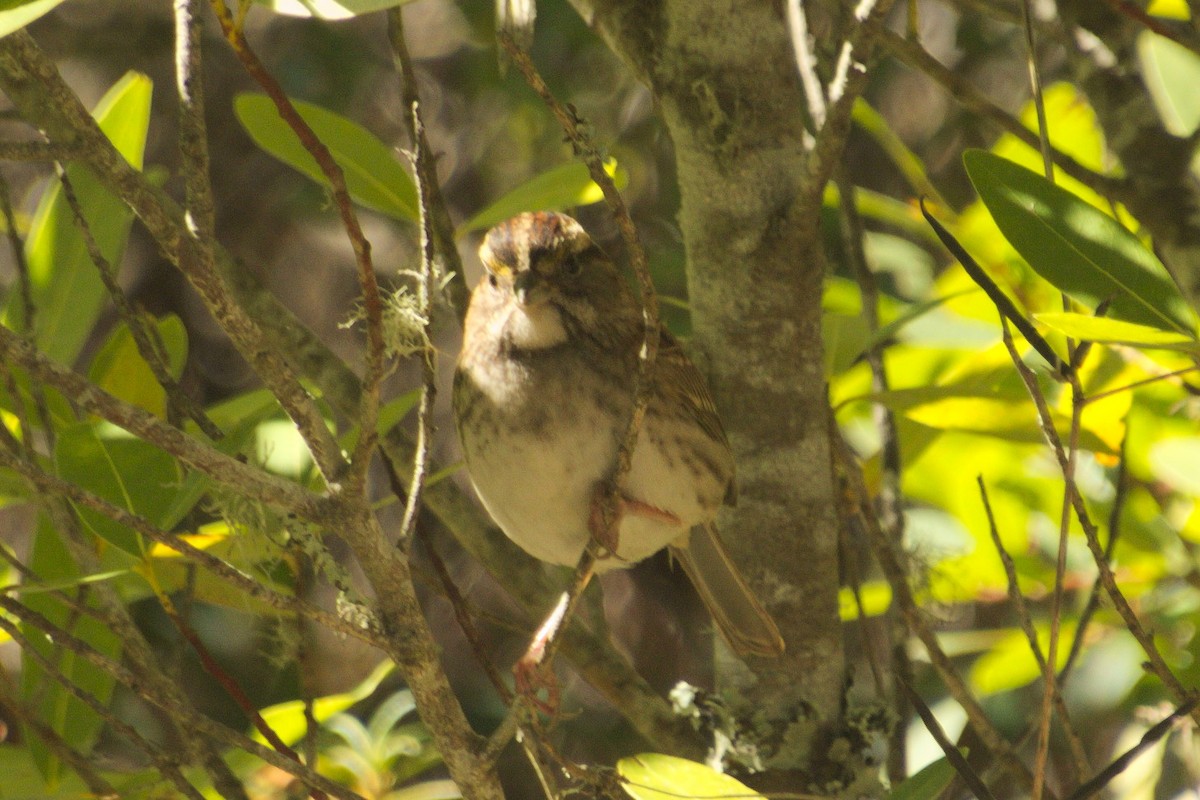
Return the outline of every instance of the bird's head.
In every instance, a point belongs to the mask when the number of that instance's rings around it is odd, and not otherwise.
[[[504,332],[513,344],[523,349],[542,349],[559,345],[576,336],[592,334],[636,307],[629,290],[612,262],[591,239],[578,222],[563,213],[533,212],[519,215],[493,227],[485,237],[479,255],[487,271],[472,300],[472,306],[482,305],[493,310],[493,315],[502,318]]]

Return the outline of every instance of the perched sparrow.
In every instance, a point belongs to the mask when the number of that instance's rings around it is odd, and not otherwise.
[[[510,539],[536,558],[559,565],[575,566],[590,539],[597,495],[615,470],[616,455],[631,413],[644,331],[640,306],[613,264],[575,220],[559,213],[524,213],[490,230],[479,252],[487,273],[472,295],[452,395],[457,426],[470,475],[483,504]],[[689,576],[729,644],[740,654],[779,655],[785,647],[774,623],[738,573],[720,541],[713,520],[720,506],[735,499],[733,456],[705,383],[676,340],[663,328],[649,403],[628,474],[622,479],[616,552],[598,564],[599,570],[629,566],[668,546]]]

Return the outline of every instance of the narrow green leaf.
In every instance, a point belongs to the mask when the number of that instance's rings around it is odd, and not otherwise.
[[[592,181],[587,166],[579,162],[572,162],[542,173],[504,195],[461,226],[457,232],[460,236],[466,232],[487,228],[523,212],[544,210],[559,211],[570,207],[588,205],[602,200],[603,196],[599,186]],[[628,184],[628,174],[610,158],[605,165],[605,170],[613,179],[618,189],[623,189]]]
[[[343,170],[347,189],[354,201],[396,219],[414,221],[417,217],[417,196],[412,178],[393,154],[393,150],[360,125],[341,115],[310,103],[292,99],[293,105]],[[265,95],[245,93],[234,100],[234,110],[240,122],[257,145],[274,157],[304,174],[322,186],[331,188],[324,173],[295,133],[280,116],[273,101]]]
[[[1137,238],[1112,217],[1031,171],[985,151],[972,150],[963,155],[969,177],[1005,237],[1038,274],[1079,302],[1093,308],[1105,300],[1111,300],[1110,315],[1120,319],[1192,334],[1196,328],[1195,316],[1161,263]]]
[[[53,359],[68,364],[76,359],[102,308],[106,293],[57,180],[43,195],[34,216],[26,244],[32,294],[36,310],[35,338],[40,349]],[[147,76],[131,71],[115,84],[98,103],[93,114],[112,143],[133,166],[141,168],[149,120],[152,84]],[[123,202],[111,194],[88,169],[74,164],[66,169],[92,234],[102,254],[115,267],[121,260],[133,214]],[[12,292],[4,312],[4,324],[17,330],[24,330],[24,314],[18,292]]]
[[[302,17],[312,17],[329,20],[340,20],[406,4],[413,0],[254,0],[257,4],[283,15]]]
[[[0,2],[0,37],[6,36],[26,26],[47,13],[63,2],[63,0],[15,0],[8,0],[8,2]]]
[[[76,699],[41,667],[32,656],[22,651],[21,697],[25,702],[32,703],[40,719],[85,757],[96,741],[101,725],[99,716],[82,702]],[[77,613],[52,594],[33,594],[22,598],[23,604],[109,657],[118,658],[121,641],[111,628],[92,616]],[[104,704],[110,700],[114,683],[112,676],[53,642],[31,626],[22,626],[32,648],[51,661],[69,681]],[[81,573],[49,519],[44,514],[39,516],[29,568],[45,582],[63,582],[82,579]],[[38,767],[48,784],[53,787],[64,777],[64,769],[57,756],[31,731],[28,743]],[[86,591],[77,595],[86,601]]]
[[[1080,340],[1103,343],[1124,344],[1151,349],[1163,349],[1187,352],[1200,352],[1200,344],[1194,336],[1110,318],[1070,312],[1048,312],[1034,315],[1036,320],[1063,334]]]
[[[82,424],[65,430],[58,436],[54,457],[59,476],[122,508],[160,525],[167,511],[173,507],[182,482],[182,475],[176,462],[170,455],[148,443],[105,425]],[[95,511],[79,507],[80,518],[93,533],[124,551],[138,557],[143,553],[142,541],[134,531]]]
[[[711,798],[734,797],[746,800],[764,797],[733,777],[718,772],[704,764],[677,757],[656,753],[645,753],[634,756],[623,758],[617,762],[617,771],[626,781],[622,785],[626,792],[636,800],[677,800],[682,797],[691,798]]]
[[[1195,91],[1200,82],[1200,57],[1182,45],[1147,30],[1140,34],[1137,41],[1137,50],[1147,87],[1167,131],[1179,137],[1189,137],[1200,125],[1200,92]]]
[[[891,795],[891,800],[935,800],[954,778],[956,773],[948,758],[943,758],[933,762],[895,787]]]

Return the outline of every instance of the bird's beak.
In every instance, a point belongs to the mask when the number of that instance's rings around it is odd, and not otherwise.
[[[518,274],[513,283],[513,290],[517,300],[521,305],[526,307],[538,304],[546,299],[549,293],[546,284],[538,273],[533,270],[527,270]]]

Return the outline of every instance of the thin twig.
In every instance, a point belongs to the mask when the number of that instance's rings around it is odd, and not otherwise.
[[[858,283],[862,305],[862,312],[869,334],[873,337],[879,329],[878,287],[867,260],[864,246],[865,230],[857,208],[856,189],[840,168],[835,174],[840,197],[840,218],[844,252]],[[904,537],[905,519],[903,514],[901,484],[902,463],[898,431],[893,412],[881,403],[875,403],[872,409],[875,424],[880,434],[881,481],[878,498],[879,523],[887,537],[899,546]],[[908,714],[907,703],[902,693],[893,693],[897,719],[889,751],[889,769],[897,780],[904,776],[906,718]],[[885,619],[888,641],[894,643],[891,649],[894,673],[899,676],[911,673],[907,650],[903,645],[903,638],[894,635],[898,627],[895,611],[890,609]],[[865,355],[872,374],[872,390],[877,393],[887,392],[890,387],[882,346],[869,348]],[[866,645],[873,674],[880,672],[875,653],[867,641]],[[856,602],[860,602],[855,584]]]
[[[27,480],[41,493],[64,498],[104,515],[148,539],[175,551],[210,570],[214,574],[257,600],[281,611],[301,614],[336,632],[359,639],[376,646],[382,646],[378,632],[352,623],[309,604],[301,599],[276,593],[221,559],[188,543],[184,537],[162,531],[145,519],[58,477],[45,472],[34,464],[0,450],[0,465],[12,470]]]
[[[1135,745],[1115,759],[1099,773],[1074,791],[1066,800],[1084,800],[1098,793],[1130,765],[1135,758],[1170,732],[1178,720],[1194,713],[1200,705],[1200,698],[1192,698],[1148,730]]]
[[[240,24],[228,11],[225,0],[211,0],[210,4],[230,45],[248,73],[268,95],[280,115],[314,159],[330,184],[333,198],[354,253],[357,266],[367,332],[365,367],[358,418],[359,436],[350,460],[351,468],[347,481],[351,494],[362,494],[365,490],[366,473],[376,444],[381,385],[387,369],[382,328],[383,304],[371,257],[371,247],[362,230],[340,166],[329,150],[295,108],[277,81],[265,68],[245,39]]]
[[[786,9],[789,31],[796,59],[798,72],[800,77],[814,131],[824,126],[826,112],[826,100],[822,83],[817,71],[817,61],[808,30],[807,10],[799,0],[787,0]]]
[[[421,262],[417,293],[419,313],[424,325],[422,336],[424,344],[420,351],[422,375],[422,387],[419,405],[415,451],[401,529],[402,542],[409,540],[414,533],[426,479],[432,431],[432,406],[437,393],[436,366],[437,352],[430,339],[434,277],[435,237],[430,206],[431,189],[427,179],[433,172],[429,152],[421,147],[426,140],[419,104],[415,101],[409,109],[416,142],[412,160],[417,178],[417,188],[420,226]]]
[[[631,467],[632,458],[650,399],[661,331],[658,300],[645,253],[625,202],[605,169],[604,160],[585,130],[576,112],[559,102],[540,75],[527,51],[523,50],[507,32],[499,31],[498,37],[513,63],[556,118],[577,155],[587,166],[592,179],[601,189],[625,242],[628,256],[639,285],[643,317],[643,342],[639,354],[639,367],[633,389],[633,407],[619,447],[613,470],[607,481],[605,496],[600,501],[600,512],[611,543],[619,540],[617,507],[623,482]],[[592,538],[581,556],[571,588],[561,599],[552,616],[568,621],[594,573],[597,558],[601,555],[599,544]],[[558,635],[553,635],[546,645],[547,664],[557,648]]]
[[[216,450],[167,424],[151,413],[123,401],[97,387],[78,374],[54,363],[6,328],[0,326],[0,352],[6,360],[24,367],[37,379],[60,390],[80,407],[98,415],[168,452],[216,481],[263,502],[310,521],[325,522],[325,505],[323,499],[310,494],[297,484],[261,471]]]
[[[241,748],[299,779],[308,785],[322,790],[333,796],[350,800],[362,800],[359,795],[323,776],[308,767],[284,756],[244,735],[207,718],[186,707],[179,706],[156,692],[124,665],[99,652],[89,644],[55,625],[42,615],[16,602],[0,597],[0,606],[22,622],[48,636],[60,647],[80,657],[135,692],[138,696],[166,712],[193,730],[222,743]],[[108,713],[97,699],[67,679],[61,683],[70,694],[104,717]],[[24,651],[44,669],[49,669],[49,661],[34,647],[25,647]],[[0,628],[15,639],[20,636],[20,628],[0,615]]]
[[[166,394],[167,400],[177,413],[191,418],[210,440],[217,441],[224,437],[224,433],[192,398],[186,394],[170,372],[162,352],[151,339],[143,316],[136,311],[118,281],[117,271],[100,250],[66,170],[60,163],[57,170],[64,198],[69,206],[87,252],[120,316],[126,325],[139,353]]]
[[[1083,531],[1090,551],[1098,568],[1100,582],[1127,628],[1142,648],[1151,671],[1158,677],[1179,703],[1183,704],[1194,696],[1194,691],[1185,688],[1166,663],[1152,636],[1144,627],[1118,585],[1103,547],[1099,541],[1098,531],[1079,493],[1074,492],[1069,495],[1072,507]],[[1054,425],[1047,401],[1038,384],[1036,377],[1017,352],[1007,325],[1002,322],[1002,337],[1011,359],[1034,404],[1042,431],[1062,470],[1066,469],[1068,459]],[[1083,394],[1074,378],[1071,389],[1077,397]],[[1193,713],[1200,723],[1200,713]]]
[[[899,684],[922,720],[927,730],[942,750],[947,759],[978,800],[995,800],[994,796],[960,751],[950,740],[932,711],[912,686],[900,679]]]
[[[1040,138],[1019,120],[990,101],[985,94],[961,75],[945,67],[917,43],[908,40],[880,25],[878,32],[880,44],[892,55],[911,68],[929,78],[941,86],[966,109],[986,119],[1031,147],[1040,149]],[[1053,162],[1065,173],[1103,196],[1114,198],[1123,203],[1129,196],[1125,181],[1100,174],[1082,165],[1071,156],[1051,147]]]
[[[946,686],[949,693],[966,713],[968,724],[992,754],[1018,779],[1026,785],[1031,785],[1031,775],[1000,732],[991,722],[925,620],[908,583],[908,577],[896,544],[887,537],[870,511],[869,497],[863,483],[862,476],[845,441],[840,436],[834,438],[835,454],[840,473],[846,479],[850,505],[846,512],[859,520],[870,533],[880,566],[892,589],[894,601],[910,630],[926,648],[930,661]]]
[[[0,141],[0,160],[44,162],[64,161],[73,159],[80,155],[81,148],[73,144],[57,143],[49,143],[41,141]]]
[[[405,112],[401,116],[407,129],[414,151],[426,154],[424,160],[416,165],[418,185],[423,183],[428,220],[424,223],[432,233],[435,273],[447,276],[445,290],[450,304],[462,323],[469,301],[469,293],[461,260],[455,239],[455,229],[441,191],[436,172],[436,162],[424,128],[417,130],[410,110],[420,101],[415,72],[405,39],[402,6],[388,10],[388,31],[395,64],[401,79],[401,102]]]
[[[1008,596],[1016,612],[1021,628],[1032,652],[1043,674],[1047,671],[1047,660],[1042,650],[1023,594],[1020,588],[1015,564],[1001,538],[992,509],[983,475],[978,475],[977,480],[992,540],[1006,573]],[[1062,677],[1061,673],[1053,694],[1053,702],[1063,731],[1068,741],[1077,774],[1081,777],[1090,773],[1090,768],[1083,745],[1071,723],[1062,691]]]

